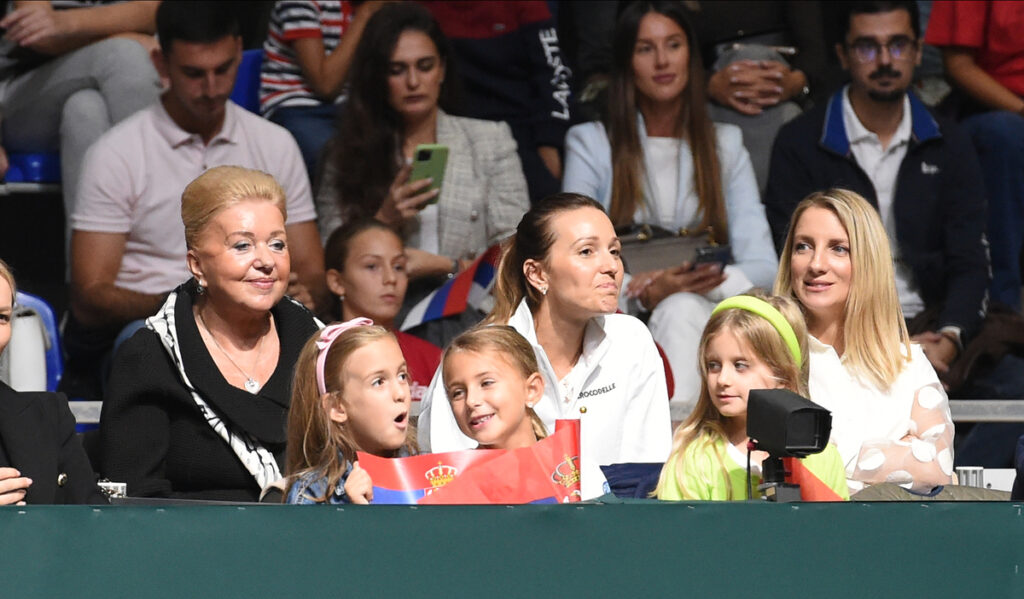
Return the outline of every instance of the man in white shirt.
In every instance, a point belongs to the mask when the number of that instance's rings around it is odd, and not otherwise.
[[[274,176],[286,191],[287,215],[286,231],[293,265],[289,293],[313,308],[323,292],[323,257],[307,175],[298,148],[287,130],[251,114],[229,101],[241,56],[241,40],[231,8],[218,3],[163,2],[157,12],[157,29],[161,48],[151,56],[159,74],[170,85],[157,102],[133,115],[102,136],[88,151],[77,191],[76,207],[71,219],[71,317],[66,333],[70,353],[81,347],[86,354],[106,351],[120,327],[154,314],[168,293],[189,277],[183,227],[180,215],[180,196],[186,185],[210,167],[231,164],[262,170]]]
[[[780,132],[775,142],[765,202],[777,245],[784,241],[793,208],[810,192],[840,186],[860,193],[877,207],[893,246],[897,287],[904,315],[918,332],[915,336],[939,375],[946,374],[967,340],[978,331],[987,311],[989,271],[984,233],[985,205],[980,168],[968,138],[951,123],[938,121],[908,89],[922,52],[915,2],[864,2],[851,7],[842,42],[835,47],[844,68],[849,72],[851,81],[825,104],[791,121]]]

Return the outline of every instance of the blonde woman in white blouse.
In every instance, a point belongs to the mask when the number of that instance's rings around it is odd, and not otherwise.
[[[919,344],[911,344],[894,285],[893,261],[886,232],[875,209],[856,192],[834,189],[809,195],[797,207],[791,220],[774,289],[776,294],[794,298],[803,306],[810,334],[810,399],[833,412],[832,438],[844,460],[851,495],[870,483],[892,482],[921,492],[952,481],[954,429],[944,389]]]

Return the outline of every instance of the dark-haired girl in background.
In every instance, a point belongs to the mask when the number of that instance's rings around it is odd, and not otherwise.
[[[339,300],[339,311],[331,316],[346,322],[358,317],[370,318],[373,322],[393,332],[407,361],[412,401],[419,401],[423,396],[440,362],[441,350],[436,345],[412,335],[397,330],[395,320],[402,306],[408,287],[407,259],[402,241],[392,229],[375,219],[358,219],[347,223],[330,235],[325,250],[325,263],[328,288]]]

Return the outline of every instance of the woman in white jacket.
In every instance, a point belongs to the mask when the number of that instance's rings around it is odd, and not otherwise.
[[[567,136],[563,191],[592,195],[606,207],[616,227],[647,223],[675,231],[711,231],[714,241],[730,245],[736,263],[722,269],[716,263],[697,266],[687,263],[655,272],[633,273],[625,294],[640,301],[639,311],[650,311],[649,329],[667,354],[676,381],[673,404],[686,415],[695,403],[699,392],[697,349],[699,337],[716,302],[755,286],[769,287],[778,264],[751,162],[738,127],[711,123],[706,110],[705,79],[697,44],[680,2],[636,2],[623,11],[616,27],[607,115],[603,123],[587,123],[572,127]]]
[[[556,419],[581,419],[581,485],[584,500],[604,493],[604,479],[599,466],[627,462],[665,462],[671,447],[671,429],[664,368],[651,335],[640,321],[630,316],[615,313],[623,274],[619,241],[601,205],[586,196],[561,192],[532,207],[519,224],[515,235],[506,242],[494,291],[495,305],[487,321],[512,326],[533,345],[545,384],[544,398],[533,408],[551,433]],[[420,445],[429,451],[438,452],[475,447],[475,443],[459,431],[438,373],[424,401],[419,423]]]
[[[894,282],[893,261],[887,234],[876,209],[858,194],[847,190],[833,189],[809,195],[794,209],[774,290],[775,294],[796,300],[804,310],[809,334],[810,399],[832,412],[831,438],[843,459],[851,495],[869,484],[890,482],[922,492],[952,482],[954,429],[946,393],[921,346],[910,341]]]

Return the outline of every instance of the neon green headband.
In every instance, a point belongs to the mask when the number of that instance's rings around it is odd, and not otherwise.
[[[799,343],[792,327],[779,310],[764,300],[748,295],[738,295],[726,299],[719,303],[712,311],[712,316],[720,311],[728,309],[741,309],[760,316],[772,324],[788,347],[795,360],[798,367],[802,367],[802,356]]]

